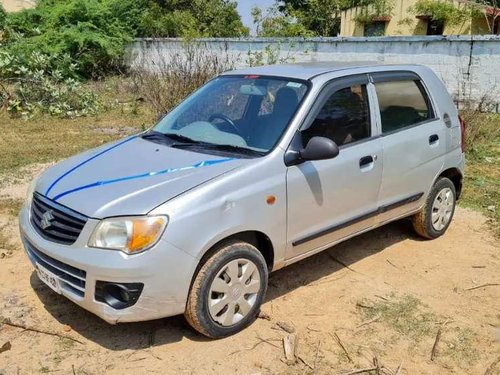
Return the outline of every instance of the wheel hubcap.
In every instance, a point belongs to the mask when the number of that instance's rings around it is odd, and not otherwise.
[[[218,272],[210,287],[209,294],[209,312],[212,319],[223,326],[230,326],[235,324],[246,316],[251,310],[255,304],[260,290],[260,275],[256,265],[251,261],[247,259],[241,258],[229,262]]]
[[[435,230],[440,231],[449,223],[453,211],[454,203],[454,196],[452,190],[449,188],[444,188],[436,196],[432,206],[432,211],[431,215],[432,225]]]

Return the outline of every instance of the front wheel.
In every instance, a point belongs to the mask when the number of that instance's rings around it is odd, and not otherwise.
[[[206,336],[213,338],[222,338],[233,334],[248,326],[256,319],[267,289],[268,273],[266,262],[261,253],[253,246],[245,242],[231,241],[220,246],[218,250],[203,264],[196,276],[190,291],[185,313],[186,320],[196,330]]]
[[[434,239],[444,234],[450,224],[454,214],[456,202],[456,190],[454,185],[450,179],[443,177],[438,179],[432,188],[428,196],[425,204],[421,211],[420,211],[412,217],[413,227],[418,234],[429,239]]]

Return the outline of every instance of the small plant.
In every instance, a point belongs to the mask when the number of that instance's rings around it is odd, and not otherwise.
[[[354,21],[360,24],[365,24],[373,22],[379,20],[389,20],[392,14],[392,11],[394,7],[394,4],[393,0],[374,0],[367,5],[363,6],[359,14],[354,17]]]
[[[278,46],[274,47],[270,44],[265,47],[263,51],[248,51],[246,60],[245,64],[251,67],[274,64],[282,64],[290,62],[294,62],[295,59],[291,56],[289,51],[285,57],[280,57],[282,46],[280,41],[277,45]]]

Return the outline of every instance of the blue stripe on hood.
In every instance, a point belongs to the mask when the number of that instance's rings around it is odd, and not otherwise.
[[[49,192],[54,188],[57,183],[83,165],[111,150],[124,144],[138,137],[138,135],[135,135],[122,141],[100,152],[80,163],[75,166],[56,179],[48,188],[45,193],[45,196],[49,197],[48,196]],[[57,196],[56,198],[53,199],[57,199]]]
[[[212,165],[234,160],[234,158],[227,158],[225,159],[219,159],[203,161],[190,166],[175,168],[170,168],[158,171],[122,177],[113,179],[97,181],[90,184],[85,185],[72,189],[66,191],[55,196],[53,199],[57,201],[59,199],[71,193],[91,188],[110,184],[129,180],[138,179],[153,176],[166,174],[188,170]],[[73,171],[80,166],[84,164],[92,159],[109,150],[108,149],[88,160],[71,169],[71,170],[67,172],[56,180],[49,189],[48,191],[62,178],[66,175]],[[121,144],[119,144],[112,148],[116,147]],[[122,142],[122,144],[126,142]]]

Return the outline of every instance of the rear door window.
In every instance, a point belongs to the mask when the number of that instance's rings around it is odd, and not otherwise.
[[[429,100],[420,81],[414,80],[403,80],[399,81],[376,82],[375,85],[380,111],[382,126],[382,133],[392,132],[433,118],[434,116]]]

